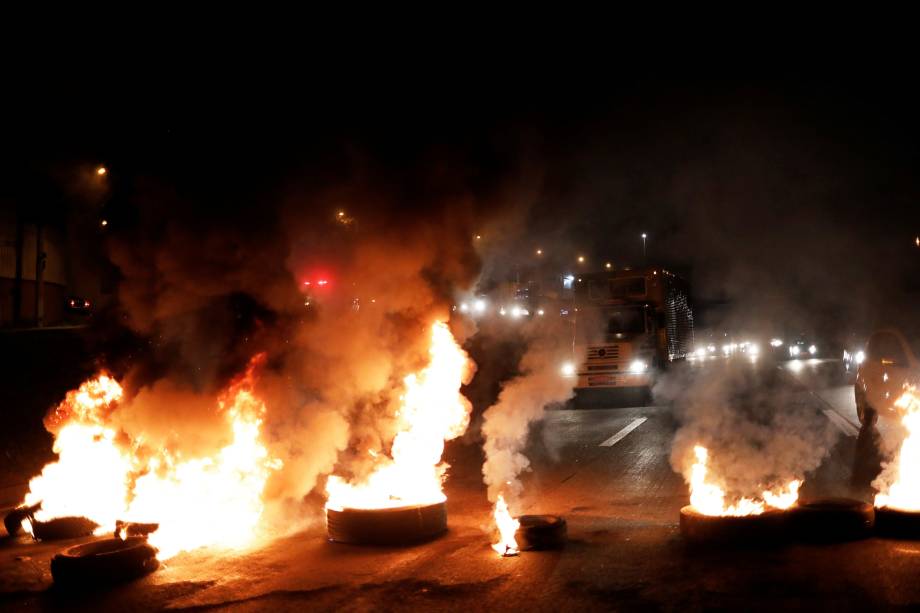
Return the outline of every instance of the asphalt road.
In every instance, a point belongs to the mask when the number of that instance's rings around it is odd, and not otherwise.
[[[569,524],[569,543],[561,552],[525,552],[514,558],[500,558],[489,548],[491,523],[479,472],[482,459],[477,444],[454,443],[446,451],[452,467],[448,484],[450,532],[431,543],[405,548],[359,547],[326,542],[318,503],[313,525],[292,535],[268,540],[248,552],[202,551],[180,555],[156,573],[131,584],[77,596],[51,588],[48,558],[65,544],[37,544],[21,539],[0,541],[0,606],[18,610],[82,607],[97,610],[167,609],[290,610],[503,610],[764,609],[811,608],[848,610],[920,604],[920,543],[873,538],[861,542],[827,545],[786,544],[767,549],[689,548],[678,530],[679,509],[689,501],[685,483],[669,466],[670,443],[678,424],[672,402],[651,406],[552,411],[533,432],[526,452],[533,460],[533,471],[526,476],[525,511],[564,514]],[[808,477],[802,496],[847,495],[871,499],[872,454],[865,449],[872,433],[859,434],[849,392],[835,361],[812,361],[798,365],[761,363],[757,368],[760,385],[781,386],[804,410],[819,411],[839,432],[837,443],[820,468]],[[694,377],[718,376],[725,364],[698,365]],[[682,402],[679,388],[673,402]]]

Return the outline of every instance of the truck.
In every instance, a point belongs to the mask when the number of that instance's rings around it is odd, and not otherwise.
[[[572,361],[562,367],[563,375],[578,379],[574,382],[575,392],[583,394],[592,390],[630,389],[647,399],[658,374],[674,361],[686,358],[693,350],[693,317],[688,283],[678,275],[662,267],[651,267],[646,269],[613,271],[578,275],[573,284],[573,302],[570,314],[572,326]]]

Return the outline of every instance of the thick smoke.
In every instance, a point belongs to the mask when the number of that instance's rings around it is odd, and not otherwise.
[[[791,479],[804,479],[807,473],[817,468],[833,446],[839,434],[825,417],[803,398],[804,392],[791,390],[775,379],[784,375],[771,368],[757,370],[750,364],[725,364],[724,368],[716,365],[695,377],[684,373],[673,374],[660,383],[655,392],[659,398],[673,398],[676,402],[676,413],[681,424],[675,436],[670,459],[672,467],[689,482],[691,468],[694,462],[693,446],[702,445],[709,450],[709,479],[723,489],[730,500],[742,496],[760,496],[761,491],[785,486]]]
[[[289,186],[275,203],[240,202],[224,207],[184,201],[170,191],[145,185],[124,228],[110,240],[109,253],[120,274],[118,297],[123,320],[139,342],[124,359],[128,398],[118,413],[117,423],[129,434],[144,434],[145,440],[193,458],[215,449],[231,435],[226,421],[216,410],[215,397],[257,352],[267,354],[257,380],[257,392],[267,406],[262,432],[271,453],[285,464],[267,482],[267,499],[290,510],[332,470],[357,477],[371,468],[369,451],[387,451],[395,433],[397,405],[404,375],[425,366],[432,322],[449,320],[453,291],[471,286],[480,265],[473,246],[475,202],[452,178],[408,190],[381,179],[349,179],[343,186]]]
[[[547,406],[565,401],[573,396],[573,378],[561,376],[560,367],[565,361],[572,361],[570,322],[557,317],[537,318],[528,323],[522,332],[527,348],[519,364],[518,374],[503,384],[497,401],[485,411],[481,430],[484,438],[485,462],[483,466],[484,480],[488,487],[488,497],[493,503],[501,493],[513,507],[522,492],[521,474],[529,469],[530,461],[522,452],[532,423],[541,419]]]

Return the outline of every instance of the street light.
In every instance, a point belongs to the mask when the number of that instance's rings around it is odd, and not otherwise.
[[[543,250],[538,248],[536,251],[536,255],[538,256],[542,256],[543,254]]]
[[[646,254],[647,252],[646,248],[647,240],[647,236],[646,232],[641,234],[643,249],[643,261],[647,260],[646,259]]]
[[[605,268],[609,270],[612,269],[612,263],[610,262],[606,262],[605,264]]]
[[[102,176],[106,174],[108,170],[103,166],[101,166],[97,168],[96,173],[97,175]]]
[[[585,262],[585,258],[583,255],[579,255],[577,259],[578,263],[583,263]]]

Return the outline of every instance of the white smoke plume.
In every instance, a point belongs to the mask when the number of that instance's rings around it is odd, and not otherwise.
[[[671,373],[655,389],[658,399],[670,397],[676,402],[675,410],[680,426],[674,437],[670,460],[673,468],[689,482],[694,458],[693,446],[702,445],[709,450],[709,475],[730,497],[757,496],[764,490],[782,487],[792,479],[804,479],[807,473],[817,468],[837,440],[839,433],[804,395],[804,391],[790,388],[776,369],[764,367],[758,371],[749,363],[737,363],[711,367],[693,376],[684,371]]]
[[[483,467],[483,476],[488,489],[488,499],[494,503],[500,493],[513,505],[520,496],[523,486],[519,476],[530,468],[530,461],[523,452],[531,424],[541,419],[547,406],[553,403],[563,402],[572,397],[574,380],[561,375],[560,366],[564,361],[572,359],[569,324],[559,318],[534,319],[524,331],[528,346],[519,364],[519,373],[504,384],[496,402],[485,411],[481,430],[484,438],[485,461]]]

